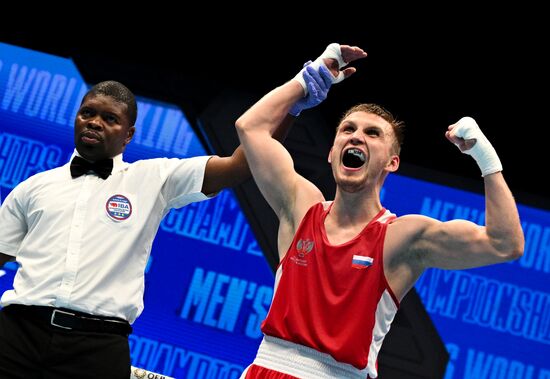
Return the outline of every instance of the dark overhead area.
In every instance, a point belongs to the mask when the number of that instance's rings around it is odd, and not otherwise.
[[[0,41],[49,53],[72,58],[90,83],[110,79],[121,81],[137,94],[177,103],[192,119],[201,113],[220,92],[229,89],[237,89],[258,98],[267,91],[293,77],[305,61],[316,58],[330,42],[357,45],[363,48],[370,56],[354,65],[358,71],[352,78],[334,86],[319,110],[332,130],[345,109],[359,102],[376,102],[386,107],[407,124],[406,138],[401,157],[403,162],[481,183],[479,170],[474,162],[446,140],[444,134],[448,125],[467,115],[474,117],[496,149],[503,164],[505,178],[520,201],[550,209],[550,195],[545,184],[549,165],[547,141],[550,135],[547,115],[548,79],[544,37],[534,24],[520,29],[503,25],[499,28],[457,29],[452,26],[418,29],[403,25],[401,29],[390,32],[382,29],[369,31],[356,27],[352,30],[295,35],[291,37],[270,37],[259,30],[206,33],[210,38],[197,33],[162,33],[146,36],[141,32],[130,40],[113,38],[102,40],[86,36],[75,42],[70,42],[60,34],[56,36],[23,32],[0,33]]]

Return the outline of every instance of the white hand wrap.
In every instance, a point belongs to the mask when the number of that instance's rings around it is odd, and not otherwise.
[[[476,139],[474,146],[470,149],[463,151],[463,153],[470,155],[475,159],[482,173],[482,177],[483,177],[496,172],[502,171],[502,165],[494,148],[482,132],[474,119],[470,117],[462,117],[457,123],[455,130],[455,135],[466,140],[471,139]]]
[[[337,59],[340,69],[347,65],[342,58],[340,46],[338,43],[331,43],[319,57],[313,62],[309,66],[313,68],[318,71],[321,65],[326,66],[323,59]],[[303,77],[303,73],[306,69],[305,67],[293,78],[299,82],[304,90],[304,96],[307,96],[308,92],[307,86]],[[341,82],[345,78],[343,72],[340,71],[339,75],[337,77],[333,77],[332,84]]]

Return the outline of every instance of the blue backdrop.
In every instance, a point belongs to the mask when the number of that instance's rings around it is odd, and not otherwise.
[[[145,310],[135,324],[130,340],[133,365],[179,378],[238,378],[244,367],[252,361],[261,336],[259,325],[265,316],[272,297],[273,274],[264,258],[232,192],[224,191],[214,199],[174,210],[163,220],[153,247],[146,275]],[[550,289],[548,282],[550,271],[550,212],[520,205],[520,214],[526,237],[525,257],[516,262],[478,269],[459,271],[428,270],[421,278],[416,287],[451,355],[446,378],[519,378],[550,379]],[[73,121],[81,99],[88,88],[71,60],[57,57],[0,43],[0,199],[4,198],[17,184],[33,174],[64,164],[73,150]],[[398,175],[389,176],[382,193],[384,205],[397,214],[418,213],[444,220],[460,218],[484,224],[484,200],[480,195]],[[125,161],[163,156],[181,158],[206,154],[186,118],[176,106],[139,97],[139,115],[134,139],[125,152]],[[0,270],[0,293],[10,287],[17,266],[10,264]]]

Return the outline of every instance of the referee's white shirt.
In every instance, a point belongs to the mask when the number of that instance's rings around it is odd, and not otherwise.
[[[18,304],[63,307],[97,315],[118,317],[133,322],[143,310],[144,272],[154,238],[161,221],[171,208],[177,208],[209,198],[201,193],[206,163],[210,156],[181,159],[162,158],[138,161],[132,164],[125,163],[120,155],[114,158],[112,174],[105,180],[91,174],[72,179],[69,164],[35,175],[20,184],[7,196],[0,210],[0,252],[15,257],[20,266],[15,276],[13,289],[5,292],[0,300],[0,305]]]

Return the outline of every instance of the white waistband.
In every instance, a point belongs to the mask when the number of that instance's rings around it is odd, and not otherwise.
[[[259,348],[256,358],[253,363],[260,366],[303,379],[333,379],[337,378],[348,379],[363,379],[367,378],[367,369],[360,370],[349,364],[338,362],[328,354],[320,352],[314,349],[271,336],[264,336]]]

